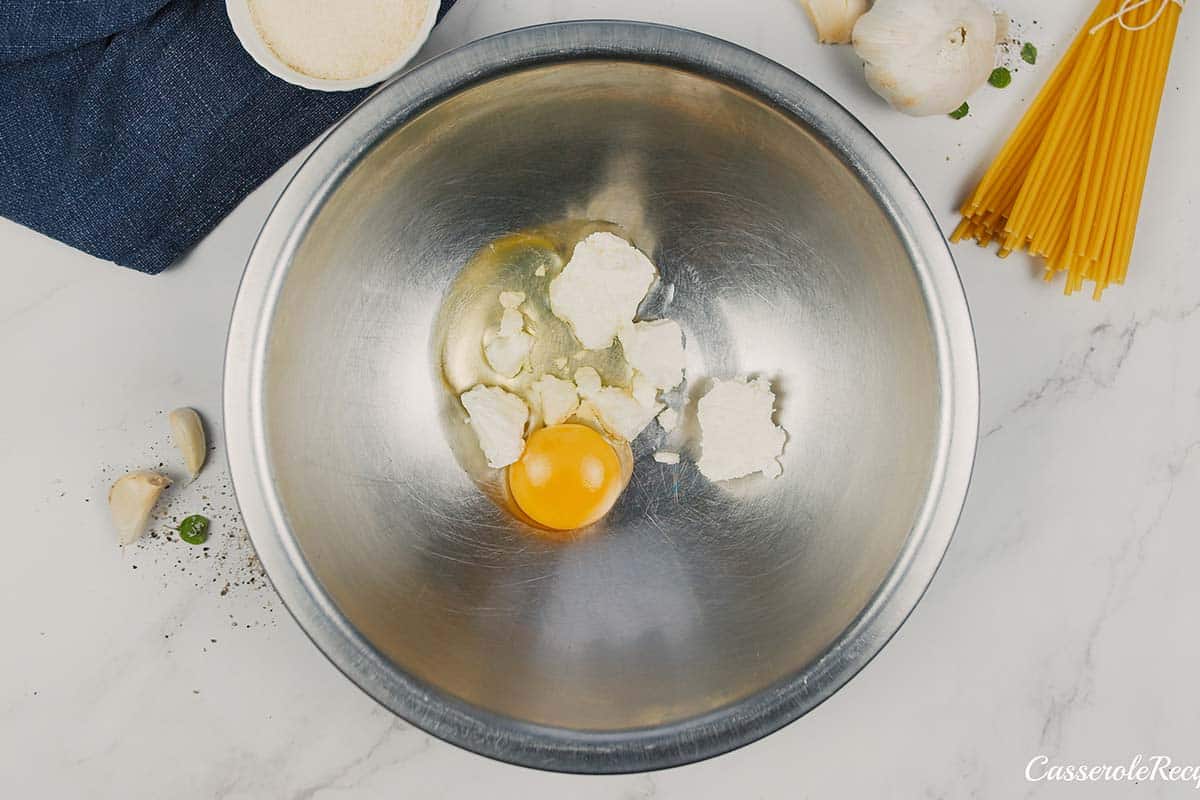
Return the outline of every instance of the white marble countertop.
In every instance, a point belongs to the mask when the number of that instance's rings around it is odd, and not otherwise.
[[[899,634],[859,676],[805,718],[752,746],[705,763],[654,774],[598,778],[545,774],[488,761],[432,739],[378,707],[324,660],[249,565],[220,446],[202,480],[175,496],[191,509],[205,508],[219,528],[208,555],[162,539],[121,551],[110,530],[104,494],[116,473],[170,457],[164,410],[187,403],[202,410],[219,442],[219,391],[226,324],[244,260],[270,205],[299,161],[294,161],[250,197],[178,266],[154,279],[103,263],[0,219],[0,373],[3,377],[0,453],[6,533],[0,568],[0,795],[16,798],[672,797],[1200,797],[1187,784],[1027,784],[1025,766],[1036,754],[1063,763],[1123,763],[1140,753],[1200,764],[1200,642],[1193,617],[1200,600],[1200,340],[1200,147],[1200,50],[1188,11],[1175,49],[1129,284],[1096,303],[1043,286],[1022,255],[1003,262],[973,246],[954,247],[973,314],[982,368],[982,428],[975,477],[956,538],[926,597]],[[427,56],[503,29],[557,19],[599,17],[647,19],[698,29],[753,48],[809,77],[864,120],[909,171],[948,230],[956,203],[1048,73],[1091,3],[1006,0],[1006,6],[1041,50],[1041,61],[1002,92],[984,87],[965,121],[907,118],[889,111],[864,85],[850,50],[819,47],[795,0],[462,0],[433,35]]]

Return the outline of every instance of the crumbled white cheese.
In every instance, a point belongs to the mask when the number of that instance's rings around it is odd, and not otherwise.
[[[657,419],[660,426],[665,432],[670,433],[677,427],[678,421],[678,414],[673,408],[666,408],[658,415]]]
[[[602,388],[602,382],[599,374],[594,368],[585,366],[577,370],[574,376],[574,380],[578,388],[578,395],[586,399],[591,397],[597,393]]]
[[[524,451],[524,430],[530,411],[522,399],[498,387],[476,385],[459,397],[469,416],[469,422],[476,434],[490,466],[500,468],[516,462]]]
[[[659,463],[666,464],[678,464],[680,461],[680,456],[678,453],[666,451],[658,451],[653,454],[654,460]]]
[[[593,412],[602,426],[611,433],[628,441],[635,439],[664,407],[651,397],[649,404],[642,404],[630,391],[620,388],[603,386],[598,372],[593,367],[582,367],[575,372],[575,380],[579,396],[585,400],[588,409]]]
[[[596,413],[602,426],[611,433],[627,441],[633,441],[650,423],[663,407],[663,404],[644,405],[637,400],[626,390],[614,387],[604,387],[590,396],[587,401]]]
[[[575,335],[587,350],[608,348],[621,327],[632,321],[639,305],[657,276],[657,270],[649,259],[625,240],[610,233],[593,233],[577,244],[569,261],[560,273],[550,282],[549,291],[552,312],[569,323]]]
[[[538,277],[544,277],[547,273],[546,267],[544,264],[538,266],[534,274]]]
[[[533,336],[523,330],[524,316],[518,308],[525,299],[525,293],[505,291],[500,293],[499,301],[503,309],[501,320],[498,330],[490,330],[485,332],[483,339],[484,356],[490,366],[503,377],[512,378],[519,374],[524,367],[534,342]]]
[[[698,419],[701,431],[701,456],[696,465],[706,477],[713,481],[726,480],[761,471],[769,478],[777,477],[782,471],[778,458],[782,453],[787,436],[786,431],[772,422],[775,396],[767,382],[760,377],[752,381],[740,379],[718,380],[698,402]]]
[[[544,425],[556,425],[565,421],[575,413],[579,405],[578,393],[574,383],[549,375],[544,375],[532,385],[539,402]]]
[[[674,388],[683,380],[686,361],[682,330],[676,321],[669,319],[652,320],[623,326],[618,333],[626,359],[634,369],[648,377],[656,387],[664,390]]]
[[[489,332],[485,334],[484,355],[490,366],[498,373],[507,378],[515,377],[523,368],[533,344],[533,336],[522,331],[510,336],[504,336],[497,332]]]
[[[639,404],[648,407],[655,406],[657,402],[657,388],[654,382],[648,377],[640,373],[635,373],[633,379],[630,393]]]

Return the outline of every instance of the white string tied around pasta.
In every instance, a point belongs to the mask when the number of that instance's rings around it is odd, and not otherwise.
[[[1155,0],[1124,0],[1117,12],[1100,21],[1088,31],[1092,36],[1109,24],[1116,22],[1125,30],[1133,32],[1147,29],[1155,24],[1162,16],[1171,3],[1179,5],[1181,9],[1184,8],[1186,0],[1162,0],[1158,9],[1147,21],[1139,25],[1131,25],[1124,20],[1125,15],[1154,1]]]

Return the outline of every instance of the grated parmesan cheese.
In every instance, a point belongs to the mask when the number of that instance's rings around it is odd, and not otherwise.
[[[427,0],[264,0],[247,0],[250,16],[259,35],[270,50],[291,69],[316,78],[343,80],[363,77],[382,69],[405,53],[422,32],[431,10]]]

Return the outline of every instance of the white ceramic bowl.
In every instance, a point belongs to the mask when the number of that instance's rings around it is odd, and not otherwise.
[[[407,65],[425,43],[436,21],[441,0],[427,0],[426,16],[418,33],[409,46],[392,61],[372,73],[356,78],[343,80],[319,78],[297,71],[282,61],[267,45],[260,35],[251,17],[248,0],[226,0],[227,13],[232,27],[243,47],[259,65],[272,74],[288,82],[305,88],[323,91],[347,91],[369,87],[393,77]]]

